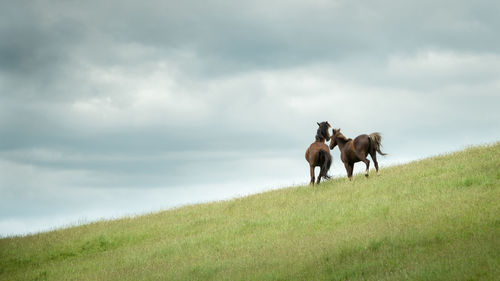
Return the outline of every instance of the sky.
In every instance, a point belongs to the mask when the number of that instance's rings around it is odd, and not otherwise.
[[[318,122],[327,121],[349,137],[377,131],[382,133],[382,150],[390,155],[378,159],[382,167],[458,150],[473,145],[492,143],[500,139],[500,1],[401,1],[397,0],[349,1],[310,0],[306,1],[220,1],[216,0],[84,1],[0,1],[0,236],[18,235],[110,218],[135,215],[193,203],[227,199],[271,189],[309,183],[309,169],[304,157],[305,150],[314,140]],[[345,171],[335,148],[330,174],[344,177]]]

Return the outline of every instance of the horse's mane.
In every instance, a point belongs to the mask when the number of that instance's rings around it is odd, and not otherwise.
[[[349,138],[346,138],[342,133],[338,132],[339,133],[335,133],[335,137],[346,142],[347,142],[353,139]]]
[[[315,137],[317,141],[327,140],[326,139],[326,138],[328,135],[327,131],[329,126],[330,125],[326,122],[321,122],[323,123],[319,124],[319,128],[317,129],[317,133]]]

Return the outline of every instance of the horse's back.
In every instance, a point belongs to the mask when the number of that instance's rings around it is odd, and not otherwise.
[[[322,150],[327,151],[325,152],[329,153],[329,149],[327,145],[325,143],[321,142],[313,142],[306,151],[305,156],[307,161],[312,165],[318,166],[321,163],[318,163],[319,157],[319,152]]]
[[[369,135],[365,134],[364,134],[357,136],[354,140],[355,143],[357,144],[363,142],[368,141],[369,137]]]
[[[354,140],[354,145],[356,149],[357,152],[363,154],[369,153],[370,147],[370,139],[369,135],[365,134],[364,134],[357,136]]]
[[[312,143],[310,147],[311,147],[316,151],[322,150],[329,151],[329,149],[327,145],[323,142],[316,142]]]

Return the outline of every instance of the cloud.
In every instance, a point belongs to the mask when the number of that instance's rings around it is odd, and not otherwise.
[[[327,120],[350,136],[375,131],[383,132],[385,149],[390,154],[385,163],[409,160],[460,148],[466,145],[498,140],[500,119],[498,111],[500,83],[500,41],[497,32],[500,21],[496,13],[500,4],[494,1],[361,1],[288,1],[285,6],[282,1],[157,1],[55,2],[42,0],[4,3],[0,14],[0,88],[0,162],[2,173],[0,185],[4,206],[0,216],[8,219],[28,205],[37,206],[33,198],[43,198],[46,207],[56,200],[77,201],[77,196],[112,194],[112,190],[133,190],[125,194],[163,188],[174,193],[173,188],[223,184],[242,186],[252,180],[256,186],[271,183],[307,182],[308,173],[303,156],[304,150],[313,139],[316,122]],[[68,208],[60,205],[45,214]]]

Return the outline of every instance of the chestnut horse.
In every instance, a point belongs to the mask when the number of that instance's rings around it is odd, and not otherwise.
[[[316,166],[320,166],[320,172],[317,179],[317,184],[319,184],[322,177],[326,179],[330,177],[326,174],[330,168],[332,162],[332,158],[329,151],[328,147],[324,142],[330,140],[329,128],[332,126],[326,122],[320,122],[322,123],[317,123],[319,127],[317,130],[317,133],[315,137],[315,142],[311,144],[305,153],[305,157],[309,164],[310,168],[310,175],[311,179],[310,184],[314,186],[315,178],[315,174],[314,170]]]
[[[360,135],[353,140],[344,136],[339,129],[336,130],[332,128],[333,134],[331,138],[330,147],[333,150],[336,145],[338,145],[341,153],[341,159],[345,166],[349,179],[352,180],[352,178],[354,163],[361,161],[366,164],[365,176],[368,177],[369,166],[370,162],[367,158],[368,153],[374,162],[377,173],[379,176],[379,169],[376,154],[377,152],[382,155],[387,155],[380,150],[381,142],[381,137],[380,133],[373,133],[369,135],[364,134]]]

